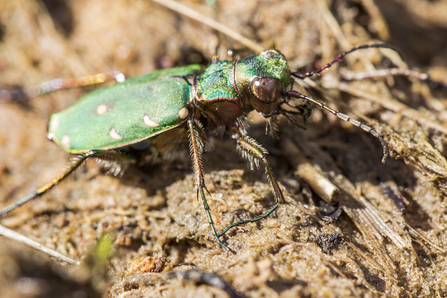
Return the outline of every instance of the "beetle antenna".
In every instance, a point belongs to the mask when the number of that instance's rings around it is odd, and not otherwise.
[[[428,84],[431,88],[436,89],[442,89],[447,90],[447,84],[439,81],[432,80],[429,74],[420,72],[416,70],[410,69],[391,68],[387,69],[382,69],[374,71],[358,73],[346,74],[341,73],[342,79],[350,81],[355,80],[361,80],[371,78],[385,77],[390,75],[395,76],[402,76],[410,78],[415,78],[419,80]]]
[[[384,44],[372,44],[370,45],[361,45],[353,48],[341,54],[331,62],[325,65],[319,69],[314,71],[304,73],[298,72],[292,72],[291,75],[298,78],[303,79],[320,73],[325,70],[329,68],[334,64],[338,62],[344,58],[347,55],[358,50],[364,49],[375,48],[385,48],[390,49],[399,53],[402,57],[402,53],[396,48],[390,45]]]
[[[287,97],[291,97],[304,99],[317,105],[321,108],[328,111],[342,120],[349,122],[354,125],[360,128],[369,133],[375,137],[378,138],[381,143],[383,150],[383,156],[382,161],[384,164],[386,159],[389,155],[388,146],[381,135],[371,127],[359,121],[355,120],[351,118],[347,115],[339,112],[335,110],[316,100],[306,96],[296,91],[289,91],[284,94]]]

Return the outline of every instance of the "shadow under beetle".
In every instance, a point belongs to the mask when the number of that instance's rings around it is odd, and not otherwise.
[[[231,228],[243,224],[260,220],[268,216],[278,208],[278,204],[285,202],[282,192],[274,176],[266,157],[267,151],[253,139],[248,136],[243,124],[244,117],[254,109],[268,120],[279,115],[283,115],[296,125],[295,117],[299,116],[305,119],[310,115],[309,101],[379,138],[383,148],[383,162],[388,154],[388,148],[382,137],[372,128],[330,108],[325,105],[294,90],[291,77],[303,78],[312,76],[328,68],[348,54],[359,49],[372,48],[383,48],[396,49],[384,44],[374,44],[356,47],[342,54],[330,63],[315,71],[306,73],[290,72],[286,58],[277,50],[267,50],[257,55],[234,61],[225,61],[215,62],[205,69],[197,65],[160,70],[143,76],[127,79],[119,72],[109,74],[119,82],[113,86],[100,88],[83,96],[72,106],[66,110],[52,116],[48,126],[47,137],[69,153],[78,155],[78,159],[71,163],[68,169],[49,183],[38,189],[33,193],[0,211],[0,217],[33,199],[41,196],[68,176],[88,158],[95,158],[107,161],[121,161],[134,159],[125,150],[131,146],[148,145],[159,151],[174,149],[179,144],[172,141],[184,142],[188,138],[198,198],[202,200],[212,232],[217,242],[225,249],[230,250],[219,238]],[[264,214],[255,218],[234,223],[218,233],[215,228],[205,194],[206,188],[201,156],[207,145],[207,131],[211,121],[216,127],[223,126],[237,145],[243,156],[258,166],[259,162],[263,163],[277,203]],[[31,97],[63,88],[94,84],[105,80],[105,74],[79,79],[59,79],[48,82],[22,93]],[[20,97],[19,93],[2,91],[0,95],[4,101],[16,101]]]

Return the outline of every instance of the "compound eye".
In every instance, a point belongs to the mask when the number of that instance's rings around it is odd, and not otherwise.
[[[273,78],[265,78],[257,77],[251,81],[250,86],[251,91],[254,96],[260,101],[266,103],[272,103],[277,100],[283,90],[283,86],[281,81],[277,79]]]

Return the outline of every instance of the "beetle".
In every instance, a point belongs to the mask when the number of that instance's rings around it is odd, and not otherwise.
[[[286,57],[276,50],[267,50],[257,55],[233,61],[215,61],[205,69],[198,65],[193,65],[161,70],[138,77],[127,79],[118,71],[110,74],[119,82],[113,86],[100,88],[83,96],[73,105],[66,110],[51,116],[48,128],[47,137],[67,152],[79,156],[63,173],[31,194],[0,211],[0,217],[29,201],[41,196],[75,171],[86,159],[93,158],[108,161],[121,161],[135,159],[129,152],[129,148],[148,148],[163,153],[176,149],[180,143],[188,139],[198,199],[202,201],[213,234],[218,244],[226,250],[230,250],[219,238],[231,228],[243,224],[260,220],[270,215],[285,199],[266,157],[268,151],[248,135],[243,124],[246,115],[254,109],[269,121],[275,117],[282,115],[298,126],[296,116],[306,119],[310,116],[312,103],[361,128],[380,140],[383,148],[383,163],[388,155],[388,148],[383,138],[371,127],[340,113],[294,89],[292,77],[305,78],[317,74],[330,67],[348,54],[358,50],[370,48],[382,48],[397,49],[385,44],[360,45],[338,56],[335,60],[315,71],[304,73],[290,71]],[[207,201],[202,158],[202,154],[206,149],[208,131],[214,127],[224,127],[245,158],[256,165],[263,164],[276,201],[275,205],[262,215],[252,219],[240,221],[232,224],[219,233],[216,231]],[[96,83],[104,80],[104,75],[89,77],[85,80],[57,80],[45,83],[27,92],[30,97],[66,87]],[[14,101],[17,94],[12,92],[2,94],[10,101]]]

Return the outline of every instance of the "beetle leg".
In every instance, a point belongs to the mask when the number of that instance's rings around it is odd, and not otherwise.
[[[263,219],[267,217],[274,211],[279,207],[278,203],[277,203],[270,209],[265,213],[262,215],[258,217],[246,220],[244,220],[234,223],[230,225],[226,228],[220,233],[218,235],[219,237],[223,235],[229,230],[234,227],[248,223],[252,223]]]
[[[280,202],[286,203],[284,197],[280,188],[274,176],[270,166],[266,158],[267,150],[260,145],[256,143],[256,141],[246,136],[242,137],[242,133],[234,133],[232,138],[236,139],[238,148],[242,152],[244,157],[248,158],[251,162],[255,162],[256,165],[258,165],[260,159],[264,164],[265,168],[277,202],[274,206],[262,215],[258,217],[250,219],[237,222],[230,225],[226,228],[218,235],[219,237],[226,233],[229,229],[246,223],[250,223],[258,221],[263,219],[267,217],[274,211],[278,208]]]
[[[220,245],[228,251],[231,251],[226,245],[221,242],[214,226],[214,223],[211,215],[210,208],[207,202],[205,194],[206,186],[205,187],[204,171],[201,156],[204,148],[204,144],[203,140],[200,135],[197,125],[191,118],[187,123],[189,133],[190,149],[192,161],[193,170],[195,178],[195,182],[197,187],[197,196],[201,198],[203,203],[212,232],[215,238],[219,245]]]
[[[40,84],[27,90],[19,89],[11,91],[4,90],[0,90],[0,102],[17,102],[26,100],[32,98],[54,91],[61,89],[65,89],[85,86],[102,83],[109,79],[114,79],[119,83],[125,81],[125,76],[119,71],[111,71],[111,72],[77,78],[54,79],[50,81]]]
[[[106,151],[102,152],[94,150],[87,152],[80,155],[76,157],[65,171],[50,182],[36,190],[35,192],[4,208],[5,209],[0,210],[0,217],[5,215],[11,211],[25,204],[26,203],[43,195],[66,178],[82,165],[83,162],[89,158],[97,158],[103,160],[115,160],[130,160],[131,157],[126,156],[117,151]]]
[[[273,192],[278,203],[285,203],[285,200],[281,190],[274,176],[265,154],[268,154],[267,150],[260,145],[253,139],[249,137],[237,135],[233,137],[236,139],[238,148],[242,153],[243,156],[247,158],[250,162],[254,162],[258,167],[259,160],[263,162],[265,167],[267,176],[273,189]]]
[[[103,169],[105,170],[106,174],[121,177],[124,173],[129,163],[136,163],[138,160],[135,155],[126,153],[122,151],[116,150],[110,150],[104,151],[99,152],[94,156]]]
[[[90,151],[83,154],[78,157],[65,171],[50,182],[43,186],[38,189],[33,193],[6,207],[0,211],[0,217],[21,206],[28,202],[41,196],[51,189],[67,177],[72,173],[88,158],[96,156],[98,152],[96,151]]]

